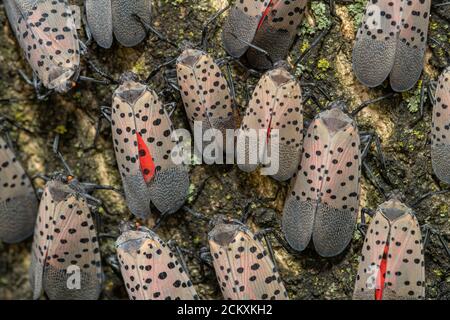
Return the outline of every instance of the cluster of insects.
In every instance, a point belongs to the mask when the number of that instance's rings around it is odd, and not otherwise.
[[[111,106],[102,107],[101,112],[110,125],[114,151],[128,210],[142,222],[159,212],[159,221],[153,229],[131,222],[122,223],[116,242],[116,270],[120,272],[130,299],[199,299],[183,257],[186,252],[173,241],[165,241],[158,236],[157,229],[167,216],[181,210],[209,223],[208,246],[195,256],[215,270],[219,287],[225,299],[237,300],[256,299],[284,300],[289,298],[278,269],[267,234],[275,232],[290,252],[300,253],[311,245],[321,257],[336,257],[347,248],[358,225],[365,238],[353,295],[354,299],[425,299],[425,275],[424,250],[429,236],[436,233],[449,254],[444,238],[432,228],[427,228],[424,237],[411,205],[404,204],[399,195],[393,196],[374,210],[359,208],[362,170],[372,142],[378,140],[374,135],[359,131],[354,118],[357,112],[349,112],[344,102],[336,101],[309,122],[304,122],[301,84],[285,60],[294,42],[308,4],[308,0],[240,0],[220,11],[213,19],[227,12],[222,34],[223,47],[228,56],[216,61],[206,50],[207,38],[203,38],[200,46],[189,44],[177,46],[152,26],[151,0],[86,0],[83,12],[79,14],[64,0],[3,0],[11,27],[33,71],[33,80],[38,98],[43,99],[54,92],[68,94],[78,81],[104,82],[117,86],[111,98]],[[92,195],[94,190],[104,189],[122,192],[111,187],[82,182],[77,179],[59,151],[59,138],[55,139],[53,150],[64,166],[65,172],[42,176],[46,186],[37,193],[18,159],[8,133],[16,124],[7,117],[0,117],[0,240],[6,243],[18,243],[33,235],[30,279],[34,298],[39,299],[44,292],[49,299],[98,299],[104,280],[95,209],[102,203]],[[244,155],[238,166],[244,172],[262,171],[269,165],[259,154],[271,154],[272,161],[277,161],[278,170],[269,174],[276,181],[292,181],[282,212],[281,230],[261,230],[254,234],[246,224],[246,216],[239,220],[219,215],[209,218],[186,206],[190,184],[189,163],[173,161],[186,150],[171,119],[171,113],[148,83],[156,71],[175,64],[171,88],[179,92],[192,132],[198,124],[203,130],[212,129],[231,140],[243,141],[232,150]],[[396,92],[403,92],[415,86],[422,73],[431,5],[431,1],[369,0],[353,48],[353,71],[359,81],[367,87],[379,87],[389,76],[391,88]],[[88,52],[91,41],[108,50],[116,39],[122,46],[135,46],[145,39],[148,33],[155,33],[160,39],[174,45],[180,54],[159,68],[143,81],[133,72],[124,72],[117,80],[93,66],[105,81],[80,76],[80,57]],[[450,183],[450,82],[450,69],[446,69],[438,79],[433,96],[433,112],[431,157],[434,174],[445,183]],[[237,112],[235,90],[231,76],[223,71],[232,62],[260,77],[242,118]],[[201,152],[212,148],[217,153],[230,153],[225,144],[213,139],[209,143],[194,146]],[[262,142],[256,150],[246,138],[252,130],[263,132]],[[82,42],[77,34],[77,19],[86,22],[87,43]],[[370,225],[365,224],[365,213],[371,216]],[[236,134],[230,138],[227,130],[235,130]],[[362,223],[357,225],[360,210]]]

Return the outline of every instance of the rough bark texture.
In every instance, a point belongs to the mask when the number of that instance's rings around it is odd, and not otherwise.
[[[81,180],[122,187],[116,166],[109,127],[104,125],[95,148],[91,148],[100,106],[110,104],[114,85],[105,86],[82,82],[66,95],[51,95],[47,101],[37,101],[33,89],[20,77],[18,70],[31,72],[12,33],[2,7],[0,13],[0,99],[14,98],[19,100],[1,104],[0,111],[34,132],[34,136],[13,129],[20,158],[30,175],[61,170],[60,164],[51,152],[51,143],[56,133],[62,134],[62,152]],[[327,98],[316,88],[320,88],[332,99],[344,99],[352,110],[363,101],[390,93],[388,83],[375,89],[369,89],[358,83],[351,70],[351,54],[354,38],[365,4],[363,0],[351,2],[337,0],[335,17],[330,17],[328,4],[313,0],[288,60],[292,66],[322,31],[330,26],[330,30],[315,47],[294,68],[302,82],[315,83],[317,87],[303,86],[304,95],[313,94],[322,105],[327,105]],[[396,189],[404,193],[406,203],[412,203],[424,193],[446,187],[433,178],[430,159],[429,135],[431,124],[431,105],[426,101],[425,117],[417,122],[420,85],[413,90],[382,101],[363,110],[356,118],[361,131],[376,131],[380,136],[388,168],[381,172],[373,147],[369,153],[368,162],[382,186],[388,190]],[[190,197],[188,205],[206,215],[223,214],[238,218],[247,204],[252,200],[250,225],[253,230],[272,227],[278,230],[284,201],[289,183],[279,183],[258,173],[246,174],[233,165],[198,165],[190,168],[191,190],[195,196]],[[320,258],[311,247],[297,256],[289,253],[272,237],[277,260],[290,297],[294,299],[350,299],[352,294],[363,237],[355,230],[353,241],[340,256],[330,259]],[[124,48],[115,43],[111,50],[104,50],[93,44],[89,47],[90,54],[82,63],[82,75],[95,76],[84,61],[91,59],[115,78],[127,70],[134,70],[144,79],[155,66],[178,54],[172,47],[151,36],[135,48]],[[154,2],[154,25],[179,44],[186,39],[197,44],[200,40],[202,25],[219,7],[223,0],[162,0]],[[0,299],[29,299],[32,295],[28,277],[31,243],[31,239],[17,245],[0,244]],[[205,246],[208,226],[181,210],[166,221],[158,232],[163,239],[174,239],[182,246],[196,253]],[[435,79],[446,64],[445,51],[449,50],[449,11],[435,9],[431,17],[429,47],[426,54],[425,78]],[[432,238],[426,253],[426,291],[428,299],[450,299],[450,263],[436,238]],[[450,234],[449,195],[439,195],[423,202],[416,211],[419,222],[429,224],[444,233],[447,242]],[[100,234],[117,235],[119,221],[132,218],[120,196],[107,191],[94,194],[104,201],[109,213],[99,210],[98,217]],[[100,240],[106,281],[101,299],[127,299],[122,280],[107,263],[108,257],[115,254],[113,238],[105,237]],[[219,299],[221,296],[213,270],[206,268],[204,274],[197,260],[186,255],[192,279],[201,297],[205,299]],[[246,97],[259,79],[247,76],[244,69],[233,66],[233,73],[241,115],[247,103]],[[379,191],[364,177],[362,181],[361,207],[374,208],[384,200]],[[190,128],[178,95],[174,92],[162,96],[166,103],[178,102],[172,119],[177,127]],[[221,46],[219,29],[211,37],[208,51],[217,58],[225,56]],[[149,84],[159,92],[167,85],[161,72]],[[305,106],[305,116],[308,121],[319,110],[310,98]],[[276,201],[257,201],[273,197],[280,188]],[[154,225],[152,220],[140,222],[149,226]],[[39,179],[34,182],[39,189],[43,184]],[[223,22],[222,16],[218,21],[219,27]]]

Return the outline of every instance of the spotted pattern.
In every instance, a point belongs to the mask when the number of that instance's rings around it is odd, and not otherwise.
[[[32,248],[32,259],[30,272],[34,298],[39,298],[43,290],[52,299],[97,299],[100,293],[102,281],[101,263],[98,240],[92,217],[85,198],[79,194],[68,185],[56,180],[50,180],[44,190],[40,205],[34,232],[34,236]],[[79,271],[81,281],[79,289],[68,289],[67,282],[75,266]]]
[[[283,230],[288,241],[296,250],[301,251],[305,249],[312,237],[317,252],[323,256],[333,256],[342,252],[351,240],[357,216],[359,200],[359,184],[361,167],[360,140],[356,125],[353,120],[336,107],[319,114],[309,126],[304,142],[302,158],[294,185],[285,204],[283,216]]]
[[[80,56],[79,43],[74,19],[74,15],[66,0],[25,0],[19,1],[9,0],[5,0],[5,7],[10,23],[30,65],[45,87],[49,89],[54,89],[59,92],[65,92],[73,87],[73,81],[78,77]]]
[[[273,63],[285,59],[290,49],[297,34],[297,30],[303,18],[308,0],[272,0],[264,13],[261,19],[254,39],[253,44],[264,50],[270,55],[272,62],[261,52],[249,47],[247,54],[247,58],[251,67],[263,70],[271,67]]]
[[[130,300],[198,300],[199,298],[188,275],[177,258],[166,243],[159,238],[155,233],[143,227],[136,231],[132,230],[126,231],[117,239],[116,244],[117,252],[122,274]]]
[[[37,202],[32,185],[22,166],[17,159],[13,151],[4,139],[0,135],[0,240],[9,243],[14,243],[19,242],[30,236],[33,231],[36,218],[37,208]]]
[[[374,87],[379,85],[390,75],[390,81],[392,88],[396,91],[405,91],[414,86],[420,76],[423,66],[424,53],[426,48],[427,37],[431,0],[404,0],[400,1],[386,0],[370,0],[367,5],[362,25],[358,31],[353,52],[353,68],[358,79],[367,86]]]
[[[250,43],[252,42],[254,38],[261,20],[271,0],[240,0],[235,2],[235,5],[230,9],[228,18],[224,23],[222,36],[225,50],[232,56],[236,58],[239,58],[245,54],[249,47],[245,42]]]
[[[125,193],[130,210],[137,216],[145,217],[150,214],[149,204],[152,194],[149,189],[154,181],[158,181],[158,185],[162,184],[158,179],[158,175],[163,175],[169,171],[174,184],[179,180],[185,180],[187,175],[184,166],[176,164],[172,161],[172,153],[177,153],[176,147],[179,142],[177,137],[171,138],[174,129],[171,121],[155,92],[151,90],[145,85],[133,80],[134,75],[125,75],[122,83],[113,95],[112,116],[112,131],[114,147],[117,162],[124,186]],[[184,199],[186,191],[183,183],[179,192],[177,196]],[[169,209],[159,207],[160,212],[173,211],[173,207]],[[158,199],[153,199],[155,204],[159,203]],[[166,183],[172,183],[172,181],[166,181]],[[160,203],[167,203],[165,200]]]
[[[447,68],[440,76],[437,84],[437,88],[435,94],[435,103],[433,109],[432,126],[431,137],[432,143],[431,150],[431,154],[433,169],[437,177],[446,183],[450,185],[450,163],[449,159],[450,145],[450,83],[449,79],[450,77],[450,68]]]
[[[209,55],[199,50],[193,49],[186,49],[179,57],[177,61],[177,73],[178,83],[181,89],[181,94],[188,119],[193,130],[194,121],[198,121],[202,122],[204,130],[210,128],[220,129],[225,137],[225,129],[235,129],[235,123],[232,105],[232,99],[226,79],[218,66]]]
[[[209,243],[215,271],[219,285],[225,299],[230,300],[287,300],[288,296],[280,276],[270,256],[261,243],[246,226],[235,220],[218,222],[209,233]]]
[[[419,225],[411,209],[406,206],[398,200],[390,200],[379,207],[370,225],[365,238],[353,295],[354,299],[375,300],[375,289],[382,289],[382,300],[414,299],[425,299],[425,280],[424,257],[422,237]],[[386,270],[384,275],[380,274],[382,259],[386,259]],[[380,283],[379,279],[384,276],[385,280]],[[388,250],[384,251],[387,246]]]
[[[303,121],[300,85],[292,75],[283,67],[279,67],[264,74],[258,83],[241,124],[240,130],[238,136],[243,140],[250,130],[266,130],[264,138],[267,142],[263,144],[267,149],[272,144],[278,144],[279,171],[273,175],[275,179],[283,181],[289,179],[296,171],[300,160],[303,135]],[[251,159],[256,157],[250,153],[256,153],[256,148],[248,143],[238,145],[240,151],[246,154],[245,164],[238,164],[244,171],[253,171],[257,167],[250,164]],[[276,129],[278,132],[272,131]]]

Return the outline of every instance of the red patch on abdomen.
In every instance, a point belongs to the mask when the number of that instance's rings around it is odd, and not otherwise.
[[[271,130],[272,116],[269,122],[267,131],[266,144],[269,144],[269,142]]]
[[[143,174],[144,180],[147,184],[154,176],[155,172],[155,165],[153,159],[149,150],[147,146],[138,132],[137,135],[137,140],[138,144],[139,158],[141,173]]]
[[[385,283],[385,278],[387,267],[387,260],[389,248],[389,245],[386,245],[384,249],[383,256],[381,261],[379,273],[377,278],[377,282],[375,292],[375,300],[382,300],[383,296],[383,292]]]
[[[261,26],[264,21],[264,20],[271,10],[272,8],[271,4],[272,5],[273,0],[271,0],[269,4],[266,8],[259,22],[257,29],[258,30]]]

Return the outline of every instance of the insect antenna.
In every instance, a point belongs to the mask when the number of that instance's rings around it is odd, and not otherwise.
[[[394,92],[392,92],[383,96],[365,101],[362,103],[351,112],[350,114],[352,118],[354,117],[361,111],[368,106],[375,103],[379,102],[383,100],[391,97],[394,96]]]
[[[104,83],[107,84],[119,84],[119,82],[110,75],[108,74],[102,70],[89,59],[87,59],[87,62],[90,68],[95,72],[101,76],[109,81],[109,83]]]
[[[259,52],[263,54],[268,59],[272,66],[274,63],[272,59],[267,51],[245,40],[241,39],[235,34],[231,32],[230,31],[230,35],[231,35],[237,40],[241,42]]]
[[[229,10],[231,6],[232,5],[228,2],[227,6],[226,6],[218,11],[211,17],[207,20],[203,27],[202,32],[201,44],[200,45],[202,49],[206,51],[208,46],[208,35],[209,27],[212,23],[216,21],[218,17],[222,15],[225,11]]]
[[[447,190],[442,190],[430,192],[427,193],[414,202],[411,206],[413,209],[417,207],[420,203],[429,198],[435,195],[439,195],[444,194],[450,192],[450,189],[445,189]]]
[[[138,15],[136,14],[131,15],[140,23],[141,23],[143,27],[148,31],[146,32],[150,32],[156,35],[159,40],[163,41],[176,48],[179,48],[177,44],[171,40],[166,36],[163,35],[160,31],[155,28],[150,24],[145,21]]]
[[[65,160],[63,156],[59,150],[59,148],[60,134],[56,135],[54,140],[52,150],[53,148],[53,153],[57,156],[63,165],[66,171],[70,176],[74,176],[73,172]]]

